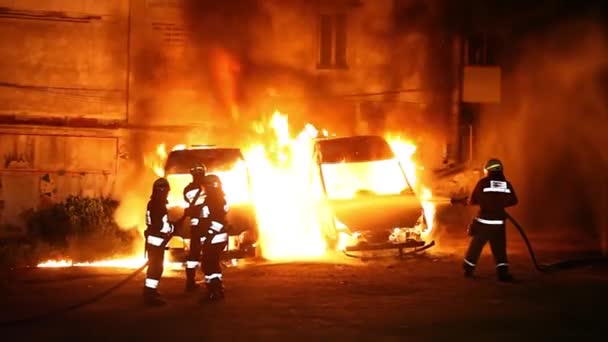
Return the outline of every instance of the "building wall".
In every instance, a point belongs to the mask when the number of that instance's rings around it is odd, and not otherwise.
[[[245,127],[278,109],[289,114],[294,125],[311,122],[342,134],[400,132],[429,146],[426,165],[439,164],[443,140],[434,138],[443,128],[442,104],[437,106],[437,90],[432,88],[432,41],[436,38],[419,28],[403,30],[395,21],[393,0],[296,1],[258,0],[252,11],[237,8],[229,2],[219,8],[219,20],[198,6],[208,1],[162,0],[12,0],[0,0],[0,57],[4,62],[0,66],[0,226],[23,226],[21,214],[26,210],[73,195],[94,196],[115,196],[131,183],[141,182],[141,170],[136,168],[156,144],[185,138],[196,141],[183,127],[195,128],[205,140],[197,143],[220,142],[237,145],[246,144],[241,134],[234,134],[236,127]],[[345,63],[328,68],[320,64],[322,16],[334,17],[344,13]],[[409,92],[367,95],[396,89],[405,89]],[[332,51],[338,51],[334,27]],[[401,5],[417,1],[401,0]]]
[[[37,117],[81,117],[111,120],[125,120],[126,55],[127,38],[126,33],[127,2],[119,0],[91,1],[93,0],[64,1],[54,0],[33,1],[29,0],[0,0],[0,59],[4,61],[0,66],[0,116]]]

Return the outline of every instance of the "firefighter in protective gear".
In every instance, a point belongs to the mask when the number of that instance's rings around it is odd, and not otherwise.
[[[201,238],[202,250],[202,269],[204,273],[207,290],[207,294],[201,301],[222,299],[224,296],[223,277],[220,262],[221,255],[228,243],[228,233],[226,227],[226,215],[229,209],[222,186],[220,178],[218,176],[210,174],[205,179],[205,186],[206,198],[201,213],[200,222],[202,234]]]
[[[190,218],[190,244],[186,262],[186,291],[189,292],[193,291],[198,287],[195,280],[196,270],[199,264],[201,250],[200,237],[201,239],[200,222],[200,216],[205,198],[204,181],[206,174],[206,166],[200,163],[195,163],[190,170],[192,177],[192,182],[187,185],[182,192],[185,200],[189,205],[184,214]]]
[[[144,234],[146,238],[146,249],[149,262],[145,281],[144,292],[144,301],[146,305],[157,306],[166,304],[160,297],[157,290],[163,271],[164,255],[165,245],[174,229],[173,225],[169,222],[166,206],[168,202],[167,199],[170,188],[168,181],[163,178],[159,178],[153,184],[152,194],[147,205],[146,218],[146,222],[147,228]]]
[[[518,204],[518,200],[513,187],[505,178],[501,161],[497,159],[491,159],[485,164],[484,171],[486,176],[478,182],[471,196],[470,204],[480,206],[479,213],[469,227],[469,234],[472,238],[464,259],[463,265],[466,277],[472,277],[476,265],[485,244],[489,242],[496,264],[497,277],[501,281],[509,282],[514,279],[509,272],[506,249],[506,231],[505,226],[506,214],[504,209]]]

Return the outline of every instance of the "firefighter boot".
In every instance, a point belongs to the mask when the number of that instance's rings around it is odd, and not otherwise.
[[[195,281],[195,277],[196,269],[191,268],[187,268],[189,269],[186,269],[186,284],[185,291],[188,292],[194,292],[199,287],[196,283]]]
[[[200,302],[203,303],[220,300],[224,298],[224,289],[221,279],[215,278],[206,284],[207,288],[207,292],[206,296],[202,297]]]
[[[166,302],[160,298],[160,296],[157,291],[156,289],[150,288],[145,287],[143,291],[144,303],[147,306],[162,306],[166,304]]]
[[[220,279],[217,278],[212,280],[212,283],[215,283],[214,288],[215,292],[214,293],[214,299],[223,299],[224,297],[224,288],[223,283],[221,279]]]
[[[504,282],[514,282],[514,277],[510,273],[508,269],[508,267],[504,266],[502,267],[498,267],[497,270],[497,277],[499,281]]]
[[[474,267],[467,264],[468,263],[463,263],[464,274],[465,278],[473,278],[474,276]]]

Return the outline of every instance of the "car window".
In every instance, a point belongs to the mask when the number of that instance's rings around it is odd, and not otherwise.
[[[403,171],[399,163],[396,159],[389,159],[388,160],[348,163],[333,163],[321,165],[321,175],[325,186],[326,194],[329,199],[347,199],[354,198],[361,195],[395,195],[402,194],[410,188]]]
[[[336,138],[316,141],[316,153],[317,161],[320,165],[321,174],[328,198],[333,199],[343,199],[352,198],[363,194],[390,195],[400,194],[411,189],[401,166],[395,156],[390,146],[385,139],[379,136],[358,136],[354,137]]]
[[[222,148],[216,149],[197,149],[172,151],[168,157],[165,166],[165,172],[168,174],[186,174],[190,172],[190,168],[196,163],[203,163],[207,168],[209,172],[224,171],[232,169],[235,165],[237,163],[244,160],[240,149]]]
[[[351,137],[330,139],[318,141],[316,150],[318,161],[323,164],[340,163],[344,162],[348,163],[372,161],[381,160],[385,160],[394,158],[394,154],[390,146],[382,137],[376,136],[362,136],[358,137]]]

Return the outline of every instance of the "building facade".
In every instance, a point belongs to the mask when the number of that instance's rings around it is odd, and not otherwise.
[[[441,167],[446,159],[460,160],[461,101],[497,101],[496,88],[467,86],[469,80],[496,79],[496,70],[463,70],[464,42],[457,33],[438,25],[445,11],[438,1],[393,0],[275,1],[241,1],[222,5],[215,1],[164,0],[60,0],[32,1],[0,0],[0,55],[4,63],[0,63],[0,137],[3,162],[0,166],[2,226],[20,226],[20,212],[72,195],[119,197],[127,176],[143,158],[157,143],[202,139],[237,145],[247,144],[234,135],[277,109],[288,114],[294,125],[310,122],[341,134],[400,133],[415,141],[422,149],[424,163],[431,168]]]

